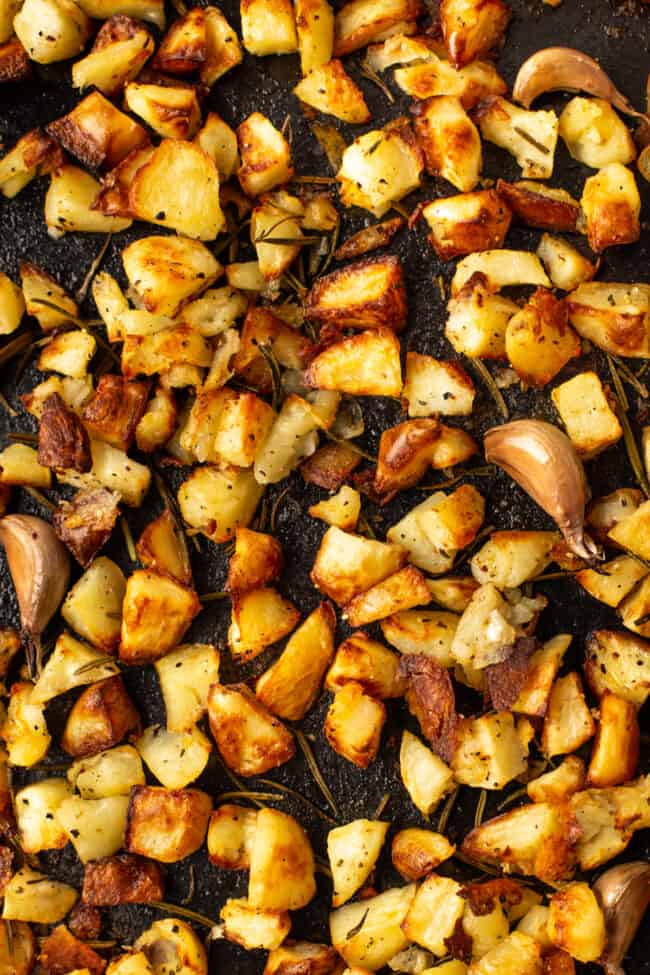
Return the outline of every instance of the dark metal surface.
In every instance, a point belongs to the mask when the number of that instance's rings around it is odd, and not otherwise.
[[[531,52],[551,44],[575,45],[599,59],[616,84],[638,108],[643,108],[650,42],[650,9],[635,0],[564,0],[559,9],[513,0],[514,15],[500,67],[510,85],[519,65]],[[379,760],[368,771],[359,771],[332,752],[321,733],[329,696],[325,693],[301,726],[315,737],[315,753],[342,812],[341,822],[372,815],[384,793],[392,796],[384,814],[398,827],[423,822],[400,784],[398,769],[399,730],[412,724],[401,703],[391,702]],[[329,169],[289,89],[299,80],[298,57],[246,59],[242,65],[218,82],[206,103],[235,125],[256,109],[268,115],[278,126],[291,112],[294,156],[298,174],[325,174]],[[0,200],[0,268],[16,278],[21,257],[41,264],[71,290],[77,288],[101,242],[98,236],[72,234],[57,242],[47,236],[43,218],[44,180],[30,185],[15,201]],[[453,356],[443,336],[444,306],[435,278],[441,273],[448,281],[454,268],[438,264],[422,230],[400,234],[392,247],[404,259],[411,317],[403,342],[404,349]],[[271,503],[289,486],[278,508],[277,529],[288,559],[281,589],[307,614],[319,600],[309,581],[309,571],[324,527],[306,515],[306,508],[324,494],[295,475],[267,493]],[[60,116],[79,100],[69,83],[69,65],[36,68],[33,82],[0,88],[0,137],[8,149],[24,131]],[[581,661],[585,635],[597,625],[616,625],[615,614],[590,598],[568,579],[539,585],[551,600],[538,628],[542,637],[565,630],[575,634],[570,663]],[[167,900],[181,903],[191,891],[191,871],[196,883],[191,905],[216,920],[227,896],[245,896],[247,874],[221,871],[208,864],[204,851],[168,870]],[[487,522],[500,528],[550,528],[546,517],[502,474],[492,480],[476,479],[475,484],[487,498]],[[606,252],[600,278],[625,281],[649,280],[647,266],[650,238],[645,230],[639,245]],[[635,482],[623,450],[614,448],[586,467],[594,495]],[[165,719],[153,668],[133,668],[124,676],[146,724]],[[222,548],[202,539],[199,553],[191,552],[198,592],[222,588],[227,564]],[[15,387],[12,364],[0,372],[0,388],[20,414],[14,420],[0,414],[0,436],[12,429],[34,430],[33,419],[22,410],[18,397],[40,378],[31,368]],[[319,898],[294,917],[293,936],[326,941],[329,882],[319,875]],[[125,907],[105,912],[105,935],[127,944],[158,915],[152,909]],[[245,975],[262,972],[263,957],[220,941],[211,949],[211,973],[223,968]],[[360,75],[353,56],[350,71],[366,93],[375,128],[408,109],[408,100],[397,91],[395,105]],[[196,620],[188,638],[226,644],[229,604],[211,603]],[[367,430],[363,445],[375,451],[381,430],[400,419],[398,404],[375,400],[363,402]],[[513,416],[553,417],[549,388],[525,395],[512,388],[504,393]],[[296,788],[320,805],[324,803],[299,752],[295,759],[269,776]],[[385,509],[363,508],[379,535],[424,496],[410,490]],[[558,147],[554,183],[579,195],[588,172]],[[287,800],[281,806],[296,815],[308,830],[317,853],[325,854],[326,825],[303,804]],[[42,863],[55,875],[78,884],[83,871],[70,847],[60,853],[41,855]],[[449,826],[452,839],[461,839],[473,821],[478,792],[464,788]],[[476,436],[498,420],[491,399],[480,388],[474,415],[462,425]],[[0,624],[18,623],[16,604],[4,559],[0,554]],[[650,974],[650,928],[634,943],[626,970],[632,975]],[[485,176],[518,176],[514,162],[505,154],[486,145]],[[153,231],[141,224],[112,242],[104,267],[123,279],[119,253],[128,240]],[[223,673],[225,681],[258,674],[277,653],[277,647],[246,668],[235,668],[223,652]],[[231,787],[214,758],[197,784],[215,796]],[[55,741],[60,737],[66,714],[76,694],[56,700],[46,715]],[[152,491],[141,510],[128,513],[134,536],[160,509],[159,500]],[[388,842],[374,881],[378,890],[400,881],[391,868]],[[601,355],[595,353],[564,369],[559,382],[590,364],[606,375]],[[515,228],[508,236],[508,247],[534,247],[538,234]],[[363,212],[344,214],[342,239],[370,220]],[[648,855],[648,839],[637,835],[623,859]],[[417,200],[450,193],[450,187],[428,180]],[[107,552],[128,569],[128,560],[118,535]],[[233,24],[239,29],[238,4],[228,0],[222,6]],[[634,422],[643,420],[644,406],[629,389]],[[41,514],[29,497],[19,498],[21,509]],[[485,817],[493,815],[502,794],[490,796]],[[49,774],[41,770],[17,776],[18,783]],[[66,760],[54,745],[46,762]],[[647,184],[642,184],[646,219],[650,200]],[[341,127],[348,141],[363,129]],[[464,868],[452,863],[448,871],[465,877]],[[644,754],[640,771],[650,771],[648,757]],[[565,99],[559,95],[548,102],[561,107]]]

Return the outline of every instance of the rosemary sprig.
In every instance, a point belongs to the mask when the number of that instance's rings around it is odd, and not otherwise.
[[[333,229],[330,239],[330,247],[323,264],[318,273],[319,276],[324,274],[328,269],[335,256],[335,252],[337,247],[341,228],[340,216],[336,224]]]
[[[209,603],[222,600],[229,598],[229,593],[225,591],[210,591],[212,592],[207,592],[199,596],[201,603]]]
[[[509,794],[496,808],[496,811],[499,812],[506,808],[514,802],[528,795],[526,785]]]
[[[279,219],[269,227],[265,228],[261,233],[254,238],[253,242],[254,244],[265,243],[277,228],[289,221],[297,222],[299,218],[294,214],[287,214]]]
[[[275,500],[271,509],[269,521],[269,529],[271,534],[275,535],[278,512],[284,499],[291,489],[288,487],[282,490]]]
[[[508,407],[502,394],[488,368],[480,358],[474,357],[468,357],[473,366],[487,388],[499,411],[504,418],[508,420],[509,414]]]
[[[362,60],[359,66],[361,74],[379,88],[390,103],[395,103],[395,97],[384,81],[370,64],[366,56]]]
[[[438,833],[445,834],[449,819],[456,803],[460,792],[460,786],[457,786],[449,795],[443,807],[439,816],[436,828]]]
[[[287,285],[288,285],[291,290],[295,291],[299,298],[303,299],[307,293],[307,287],[288,269],[284,272],[282,280]]]
[[[93,260],[80,286],[75,295],[75,299],[79,304],[84,301],[90,286],[95,276],[99,269],[112,239],[112,234],[108,233],[105,237],[99,251]]]
[[[25,444],[36,445],[38,442],[38,435],[27,431],[13,431],[8,433],[8,439],[14,442],[25,443]]]
[[[208,928],[212,928],[216,926],[217,922],[198,912],[188,908],[162,901],[150,901],[147,905],[158,910],[182,917]]]
[[[490,876],[497,877],[501,876],[500,872],[490,865],[478,860],[469,857],[457,849],[453,854],[453,858],[464,864],[482,872]]]
[[[331,185],[336,185],[337,181],[336,177],[300,175],[292,177],[291,182],[298,184]]]
[[[342,446],[347,447],[355,452],[365,459],[374,463],[377,463],[377,457],[374,456],[365,451],[355,443],[350,440],[338,437],[327,430],[323,429],[322,431],[329,440]]]
[[[86,663],[82,665],[74,671],[74,676],[81,675],[98,668],[106,666],[108,664],[116,664],[115,658],[109,655],[105,655],[95,660]]]
[[[316,872],[318,872],[332,880],[333,878],[332,872],[328,863],[324,858],[318,855],[314,855],[314,864]]]
[[[548,155],[550,151],[548,147],[542,144],[521,127],[517,126],[513,126],[513,130],[531,145],[544,155]]]
[[[376,820],[380,819],[384,812],[387,806],[390,801],[391,797],[390,793],[385,793],[382,797],[375,811],[373,818]]]
[[[253,243],[263,243],[271,245],[292,246],[300,246],[320,243],[321,236],[313,235],[304,235],[300,237],[266,237],[260,241],[257,240]]]
[[[334,826],[338,826],[339,822],[323,810],[300,792],[282,783],[276,782],[270,779],[260,778],[259,782],[264,785],[271,787],[276,788],[300,801],[311,808],[313,812],[325,821]]]
[[[24,332],[17,336],[13,339],[3,345],[0,349],[0,366],[4,365],[17,355],[24,351],[32,346],[34,339],[33,333],[29,332]]]
[[[131,529],[125,516],[123,514],[119,521],[129,559],[133,563],[137,563],[137,556],[136,549]]]
[[[647,387],[627,365],[624,361],[617,356],[610,354],[613,361],[615,362],[616,366],[624,381],[634,388],[638,395],[643,399],[647,399],[650,393]]]
[[[332,794],[320,770],[310,745],[302,731],[296,728],[294,732],[297,741],[302,751],[306,761],[315,780],[330,808],[336,817],[340,819],[340,812]]]
[[[415,490],[426,491],[435,491],[448,488],[456,484],[460,481],[467,477],[483,477],[492,476],[496,470],[493,464],[487,466],[474,468],[461,471],[456,475],[446,480],[436,484],[416,486]]]
[[[234,799],[244,799],[255,800],[257,805],[264,802],[277,801],[282,802],[286,797],[279,793],[275,793],[256,790],[232,790],[219,794],[216,798],[216,802],[223,802],[230,801]]]
[[[271,376],[272,386],[272,408],[276,411],[280,409],[282,398],[282,378],[279,364],[271,346],[260,342],[257,347],[268,365]]]
[[[629,402],[616,366],[611,356],[607,354],[608,364],[614,387],[617,403],[617,415],[623,431],[624,442],[630,463],[638,483],[646,498],[650,498],[650,485],[641,459],[636,441],[627,413]]]
[[[477,828],[483,821],[487,800],[487,789],[481,789],[475,812],[474,823],[474,827]]]
[[[248,791],[246,785],[232,772],[221,758],[219,754],[215,752],[215,757],[217,762],[226,776],[228,778],[235,788],[237,796]],[[263,803],[251,796],[250,801],[252,802],[260,808],[263,808]]]
[[[363,914],[358,924],[354,926],[347,932],[345,937],[346,941],[351,939],[361,932],[369,913],[369,907]]]

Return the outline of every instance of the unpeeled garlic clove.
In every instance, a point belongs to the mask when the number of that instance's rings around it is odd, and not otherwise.
[[[640,119],[647,119],[644,114],[636,110],[628,100],[615,86],[607,74],[593,58],[576,49],[558,46],[539,50],[525,61],[520,68],[513,89],[513,100],[528,108],[537,97],[546,92],[560,90],[584,92],[608,101],[621,112]]]
[[[57,536],[49,523],[40,518],[28,515],[12,514],[0,519],[0,542],[5,548],[7,559],[19,606],[22,628],[31,644],[28,656],[32,675],[37,677],[40,670],[40,639],[42,633],[58,608],[66,592],[70,575],[70,558],[67,550]]]
[[[486,459],[502,468],[555,520],[572,552],[579,557],[591,562],[602,556],[594,542],[584,534],[584,514],[587,497],[587,489],[583,467],[568,437],[552,424],[537,420],[519,420],[491,429],[485,434],[484,443]]]
[[[650,862],[634,861],[612,867],[599,877],[593,887],[594,892],[599,900],[604,914],[607,934],[606,948],[599,962],[608,975],[625,975],[621,963],[638,930],[641,921],[650,901]]]

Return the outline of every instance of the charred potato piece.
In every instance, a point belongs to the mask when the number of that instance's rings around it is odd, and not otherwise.
[[[93,86],[109,97],[118,93],[127,83],[135,78],[154,51],[154,43],[150,34],[140,22],[123,14],[116,14],[102,24],[96,36],[90,53],[72,66],[72,85],[81,89]]]
[[[424,99],[440,96],[459,97],[464,110],[470,110],[488,98],[505,94],[507,90],[507,86],[496,70],[493,64],[483,61],[475,61],[457,70],[447,59],[431,52],[422,59],[415,57],[415,63],[398,68],[394,73],[394,78],[399,87],[407,94],[417,99]]]
[[[402,830],[395,835],[392,842],[391,852],[393,867],[408,881],[416,881],[425,877],[453,855],[455,848],[444,835],[426,829],[412,828]]]
[[[129,853],[133,853],[166,863],[173,863],[185,858],[198,850],[204,841],[212,808],[212,800],[207,794],[195,789],[171,790],[150,786],[138,786],[131,790],[127,821],[125,848]],[[152,822],[157,825],[152,830]]]
[[[427,172],[446,180],[462,193],[467,193],[474,189],[479,180],[482,166],[482,153],[480,136],[476,127],[467,114],[460,99],[453,95],[441,95],[419,102],[412,110],[415,117],[414,129],[424,153]]]
[[[76,105],[74,109],[66,115],[50,123],[47,127],[47,132],[86,167],[93,169],[105,168],[110,169],[118,165],[131,151],[149,145],[149,138],[145,130],[127,115],[121,112],[99,92],[93,92]]]
[[[134,438],[137,425],[145,411],[149,390],[148,383],[129,381],[118,375],[101,375],[95,393],[85,405],[82,415],[85,427],[93,437],[105,440],[113,446],[126,451],[130,446]]]
[[[55,928],[42,943],[39,959],[48,975],[63,975],[74,970],[86,970],[92,975],[102,975],[106,966],[106,961],[90,947],[74,936],[65,925],[61,924]]]
[[[455,67],[459,68],[493,51],[502,42],[510,17],[510,8],[501,0],[446,0],[442,0],[440,11],[440,19],[443,35],[449,56]]]
[[[212,734],[223,759],[231,770],[243,776],[259,775],[288,761],[295,754],[295,744],[291,734],[278,719],[273,716],[260,701],[256,699],[245,685],[225,685],[214,683],[210,689],[208,697],[208,716]]]
[[[429,239],[438,257],[444,260],[501,247],[510,225],[511,211],[494,190],[484,190],[440,199],[427,204],[421,212],[432,230]]]
[[[133,854],[125,853],[85,864],[82,898],[86,904],[98,907],[110,907],[128,903],[146,903],[164,899],[164,882],[162,868],[155,862]]]
[[[89,566],[95,556],[109,538],[119,514],[119,494],[101,487],[94,490],[81,490],[69,501],[61,500],[53,515],[53,526],[57,534],[83,567]]]
[[[506,203],[517,220],[529,226],[541,229],[562,232],[576,232],[580,211],[580,205],[567,191],[547,186],[532,180],[523,180],[513,183],[498,179],[496,188],[498,193]]]
[[[151,66],[156,70],[174,75],[186,75],[198,71],[205,61],[207,44],[206,37],[206,22],[205,11],[201,8],[193,8],[178,19],[174,21],[161,41]]]
[[[90,471],[92,464],[89,437],[80,419],[75,412],[67,407],[59,393],[52,393],[43,401],[38,434],[38,455],[39,463],[48,468],[71,468],[82,473]]]
[[[120,677],[115,675],[92,685],[86,689],[76,701],[68,717],[61,744],[64,751],[76,758],[95,754],[120,743],[128,733],[135,730],[139,725],[139,716]]]
[[[639,217],[641,204],[638,188],[632,171],[617,161],[609,164],[585,182],[581,202],[589,244],[592,250],[599,253],[611,246],[633,243],[639,239],[640,233]]]
[[[402,927],[407,937],[438,956],[443,956],[446,951],[445,939],[452,937],[457,921],[461,918],[465,908],[465,901],[459,896],[460,886],[454,879],[431,874],[419,888],[403,922]]]
[[[188,627],[200,609],[200,603],[194,590],[163,574],[146,569],[136,571],[128,577],[122,612],[122,621],[119,653],[122,660],[128,663],[140,663],[157,659],[178,645]]]
[[[231,593],[240,593],[259,588],[279,577],[283,566],[283,556],[281,544],[271,535],[241,527],[236,529],[235,540],[235,550],[230,560],[226,585],[226,590]]]
[[[406,323],[407,303],[401,263],[398,257],[391,255],[383,258],[372,258],[357,262],[319,278],[307,297],[306,314],[308,318],[325,323],[334,322],[341,326],[362,329],[383,327],[401,331]]]
[[[31,67],[29,55],[22,42],[17,37],[13,37],[0,44],[0,83],[14,82],[29,78],[31,74]],[[28,38],[25,31],[25,38]]]

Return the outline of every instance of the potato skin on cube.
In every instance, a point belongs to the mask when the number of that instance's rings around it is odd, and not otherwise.
[[[129,853],[125,853],[90,862],[85,865],[82,895],[83,902],[96,907],[110,907],[128,903],[145,903],[164,899],[164,880],[162,868],[157,862]]]
[[[119,744],[129,732],[138,728],[140,720],[139,715],[132,702],[120,677],[114,676],[92,685],[84,690],[75,703],[69,715],[61,742],[61,747],[69,754],[76,758],[95,754]]]
[[[221,755],[228,767],[237,774],[245,776],[260,775],[288,761],[295,754],[295,743],[292,735],[287,729],[243,684],[224,685],[216,683],[210,689],[208,700],[208,715],[211,731]]]
[[[136,786],[131,791],[126,827],[125,848],[128,852],[166,863],[177,862],[197,851],[204,841],[212,808],[212,799],[205,793],[196,789],[167,790],[161,787],[145,786]]]
[[[194,590],[163,574],[146,569],[135,571],[128,577],[123,607],[123,616],[119,651],[120,659],[127,663],[140,663],[155,660],[176,647],[202,606]]]

